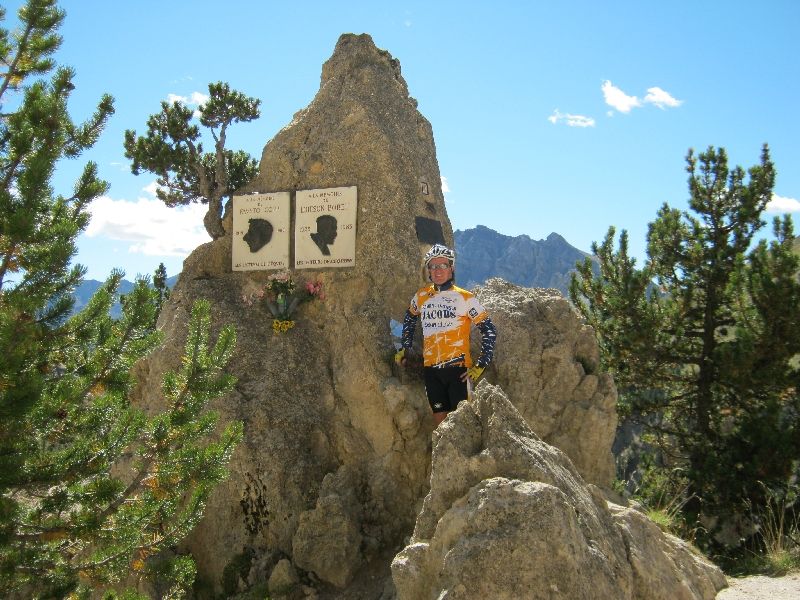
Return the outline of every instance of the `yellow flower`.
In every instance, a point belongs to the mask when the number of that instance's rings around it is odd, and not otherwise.
[[[272,325],[273,331],[276,333],[284,333],[293,327],[294,327],[295,323],[293,320],[286,320],[274,319]]]

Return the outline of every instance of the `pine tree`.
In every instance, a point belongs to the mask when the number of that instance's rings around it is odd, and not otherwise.
[[[232,197],[235,191],[251,181],[257,173],[257,161],[244,151],[232,151],[225,148],[228,127],[235,122],[248,122],[259,118],[259,101],[230,88],[227,83],[209,83],[209,100],[199,108],[200,124],[208,129],[214,141],[214,152],[204,153],[199,126],[192,124],[193,110],[177,101],[172,104],[161,102],[161,112],[152,115],[147,122],[147,134],[139,137],[134,130],[126,130],[125,138],[126,157],[132,160],[131,171],[138,175],[144,170],[158,175],[157,195],[168,207],[198,202],[209,204],[203,223],[213,240],[226,235],[222,223],[223,199]]]
[[[793,230],[789,216],[774,221],[774,242],[756,241],[756,235],[765,225],[761,216],[772,194],[776,174],[765,145],[760,164],[749,169],[749,181],[740,166],[729,170],[725,150],[710,148],[696,157],[691,150],[687,158],[691,211],[682,212],[664,205],[648,228],[647,260],[640,271],[628,253],[627,234],[623,230],[616,252],[613,247],[615,232],[612,227],[601,245],[592,245],[600,264],[600,276],[594,277],[589,261],[580,266],[571,286],[571,298],[598,336],[605,365],[613,374],[621,393],[623,414],[639,416],[654,435],[670,464],[683,468],[689,483],[686,508],[694,519],[711,516],[724,518],[704,522],[706,526],[739,523],[748,507],[764,505],[767,493],[785,497],[796,493],[797,459],[800,454],[800,401],[797,394],[800,310],[800,286],[797,281],[798,257],[792,252]]]
[[[156,299],[157,306],[159,313],[164,303],[168,300],[170,293],[170,289],[167,284],[167,272],[164,264],[160,263],[154,274],[153,281],[153,287],[157,294]]]
[[[232,380],[223,371],[233,349],[234,335],[230,328],[223,329],[214,345],[209,341],[209,305],[200,303],[194,307],[182,369],[165,377],[166,412],[149,417],[130,404],[131,366],[159,342],[153,323],[157,307],[154,290],[143,280],[137,282],[118,321],[108,315],[123,274],[114,271],[84,310],[71,317],[73,291],[83,278],[84,268],[71,265],[77,236],[88,225],[87,205],[107,189],[94,164],[88,163],[69,197],[55,195],[50,185],[56,164],[62,158],[76,158],[96,141],[113,109],[113,99],[104,95],[92,119],[75,125],[66,110],[74,72],[56,67],[52,56],[61,41],[57,31],[65,16],[53,0],[30,0],[19,10],[19,29],[12,33],[0,27],[0,103],[5,110],[9,94],[22,97],[0,117],[0,414],[0,596],[59,597],[104,586],[132,571],[145,576],[154,565],[152,555],[182,539],[199,518],[208,495],[225,475],[225,466],[242,430],[239,423],[228,427],[220,436],[212,436],[217,416],[206,410],[207,402],[231,388]],[[185,586],[194,577],[191,561],[181,557],[164,567],[175,581]]]

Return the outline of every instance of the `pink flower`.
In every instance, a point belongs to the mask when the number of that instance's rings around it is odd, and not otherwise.
[[[306,291],[309,295],[315,297],[321,297],[323,287],[323,283],[318,281],[316,282],[310,281],[305,284]]]

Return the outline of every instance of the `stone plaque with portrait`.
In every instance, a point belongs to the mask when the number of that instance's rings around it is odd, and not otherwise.
[[[232,270],[237,271],[283,269],[289,268],[290,222],[290,192],[276,192],[253,194],[233,197]]]
[[[296,191],[295,210],[295,265],[297,269],[312,268],[351,267],[355,265],[355,252],[357,209],[357,188],[355,186],[312,190]]]

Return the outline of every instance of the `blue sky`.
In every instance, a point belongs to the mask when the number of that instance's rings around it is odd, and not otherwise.
[[[318,88],[321,69],[342,33],[368,33],[400,62],[411,93],[433,128],[448,211],[454,230],[483,224],[505,234],[541,239],[556,231],[581,250],[602,239],[610,224],[629,231],[632,252],[643,259],[647,226],[663,202],[684,209],[687,197],[685,158],[688,148],[726,147],[731,163],[748,167],[758,162],[762,143],[768,142],[778,173],[773,206],[779,212],[800,212],[800,60],[800,1],[742,1],[602,2],[476,1],[322,2],[143,0],[127,2],[67,0],[63,44],[56,59],[77,69],[71,112],[76,120],[86,119],[104,91],[116,97],[116,113],[93,151],[59,169],[55,191],[68,193],[85,159],[97,161],[102,176],[112,184],[108,196],[95,202],[92,225],[81,239],[78,261],[88,267],[88,278],[103,279],[113,267],[123,268],[131,278],[164,262],[170,275],[178,273],[188,251],[206,239],[201,221],[203,209],[166,209],[153,196],[154,176],[132,176],[121,145],[126,128],[144,132],[146,119],[169,97],[201,102],[209,82],[221,80],[262,101],[262,118],[231,129],[228,147],[245,150],[259,159],[264,145],[312,100]],[[18,2],[12,2],[6,24],[13,23]]]

